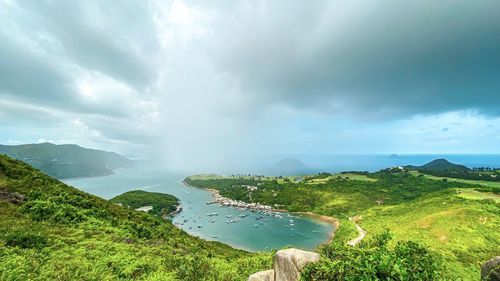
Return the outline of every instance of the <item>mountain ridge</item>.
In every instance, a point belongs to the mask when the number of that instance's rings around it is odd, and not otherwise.
[[[81,177],[103,176],[113,174],[116,169],[129,167],[133,165],[133,161],[117,153],[94,149],[85,148],[74,144],[64,144],[58,145],[46,142],[47,143],[14,145],[0,145],[0,153],[27,163],[51,176],[62,179]]]

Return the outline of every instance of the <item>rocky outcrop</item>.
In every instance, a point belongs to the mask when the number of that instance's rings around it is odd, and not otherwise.
[[[301,271],[306,264],[318,261],[321,256],[317,253],[290,248],[291,249],[281,250],[277,252],[273,259],[273,270],[262,271],[254,274],[249,277],[248,281],[298,281],[300,278]]]
[[[20,204],[24,202],[26,198],[22,195],[18,193],[14,192],[9,192],[5,190],[1,189],[0,190],[0,200],[9,202],[13,204]]]
[[[252,274],[249,278],[248,281],[275,281],[274,274],[274,270],[270,269],[272,270],[263,271]]]
[[[500,256],[498,256],[488,261],[482,266],[481,271],[481,280],[486,281],[500,281]]]

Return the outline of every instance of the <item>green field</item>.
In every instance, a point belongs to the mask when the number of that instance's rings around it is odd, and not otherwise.
[[[472,180],[455,178],[434,176],[432,175],[422,174],[425,177],[429,179],[438,180],[445,180],[453,182],[464,183],[474,185],[478,185],[490,187],[500,188],[500,182],[491,181],[479,180]],[[415,175],[417,175],[421,174],[415,171],[414,171],[409,172]]]

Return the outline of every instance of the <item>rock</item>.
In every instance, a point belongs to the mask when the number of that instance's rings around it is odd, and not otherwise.
[[[248,278],[248,281],[275,281],[274,274],[274,270],[269,270],[265,271],[261,271],[253,274]]]
[[[18,205],[22,203],[26,200],[25,196],[15,192],[9,192],[5,190],[0,189],[0,200],[9,202],[13,204],[18,204]]]
[[[500,256],[498,256],[488,261],[482,266],[481,271],[481,280],[490,281],[500,281]]]
[[[300,278],[300,273],[302,269],[305,265],[309,263],[318,261],[321,256],[317,253],[309,252],[291,248],[292,249],[281,250],[277,252],[273,259],[273,267],[275,274],[275,281],[298,281]]]

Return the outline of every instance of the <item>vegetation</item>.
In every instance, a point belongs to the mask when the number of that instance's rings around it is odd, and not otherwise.
[[[461,182],[442,179],[436,180],[425,175],[401,168],[392,168],[373,173],[357,173],[330,175],[322,174],[304,177],[302,181],[290,180],[280,180],[275,177],[267,178],[248,176],[221,177],[215,176],[201,178],[189,177],[185,182],[198,187],[218,189],[222,196],[240,200],[257,202],[294,211],[308,211],[341,219],[339,228],[333,241],[342,244],[358,235],[353,224],[347,217],[356,217],[359,223],[367,232],[368,239],[383,233],[386,228],[390,229],[395,239],[388,242],[388,249],[393,252],[401,242],[410,240],[429,248],[429,252],[436,252],[442,261],[442,266],[439,270],[445,279],[479,280],[481,263],[500,253],[500,215],[499,204],[493,192],[478,181]],[[258,189],[246,189],[246,185],[254,186]]]
[[[399,242],[392,248],[388,246],[392,236],[388,231],[384,231],[366,242],[362,242],[359,246],[353,247],[338,243],[323,246],[320,251],[322,258],[319,262],[308,265],[304,270],[302,274],[302,280],[308,281],[319,280],[331,281],[338,280],[435,280],[442,278],[442,274],[440,270],[441,264],[438,256],[421,245],[417,243],[409,241],[403,242]]]
[[[185,179],[186,183],[200,187],[218,189],[223,196],[287,208],[292,211],[307,211],[339,218],[341,223],[333,243],[320,247],[321,261],[304,269],[303,280],[440,280],[478,280],[480,264],[500,252],[500,215],[498,197],[493,187],[482,185],[483,181],[461,182],[441,179],[400,168],[392,168],[373,173],[318,174],[301,177],[270,177],[247,175],[224,177],[213,175],[194,176]],[[190,236],[169,222],[150,214],[135,211],[77,190],[36,170],[23,162],[0,156],[0,280],[156,280],[246,280],[251,273],[271,267],[271,253],[248,253],[217,242],[211,242]],[[121,196],[132,207],[132,197],[140,198],[139,207],[156,203],[144,204],[151,196],[162,203],[160,210],[172,205],[174,198],[139,192]],[[356,247],[345,246],[345,242],[358,235],[353,223],[348,217],[354,218],[367,232],[367,238]]]
[[[113,198],[110,201],[114,203],[122,204],[122,205],[130,208],[135,209],[146,206],[151,206],[154,208],[148,212],[158,216],[164,216],[176,211],[179,202],[177,198],[171,195],[167,194],[143,191],[139,190],[135,190],[124,193]]]
[[[24,163],[0,155],[0,188],[2,195],[0,201],[0,280],[228,280],[246,280],[251,273],[271,267],[271,253],[263,254],[251,254],[217,242],[211,242],[190,236],[167,221],[153,215],[118,206],[110,202],[77,190],[36,170]],[[14,203],[8,200],[8,193],[13,198],[24,198]]]
[[[500,170],[489,168],[482,167],[478,167],[471,169],[462,165],[453,164],[444,159],[437,159],[426,164],[422,166],[406,166],[406,168],[417,171],[421,173],[438,177],[454,178],[458,179],[471,180],[478,180],[485,181],[500,182]]]
[[[0,145],[0,153],[25,162],[51,176],[62,179],[77,177],[102,176],[113,174],[113,170],[120,168],[132,166],[132,161],[122,156],[115,153],[108,152],[83,148],[76,145],[57,145],[49,143],[42,143],[40,144],[33,144],[9,146],[7,145]]]

